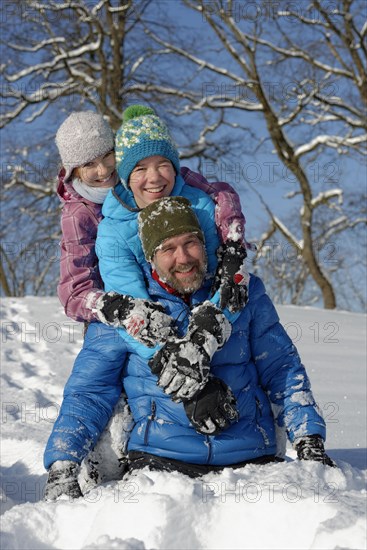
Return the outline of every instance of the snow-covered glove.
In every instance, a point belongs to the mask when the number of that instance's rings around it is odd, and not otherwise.
[[[212,302],[207,301],[192,310],[192,314],[186,336],[182,338],[170,338],[164,346],[154,356],[149,362],[152,372],[158,376],[158,385],[164,389],[165,393],[171,396],[173,400],[177,402],[192,399],[205,385],[208,380],[211,359],[216,351],[224,345],[231,333],[231,325],[221,311],[211,303]]]
[[[80,467],[78,463],[66,460],[60,460],[53,463],[49,470],[49,474],[44,493],[44,499],[47,501],[53,501],[64,495],[65,495],[72,499],[75,499],[83,496],[77,479]]]
[[[170,316],[166,314],[164,308],[161,304],[142,299],[134,298],[127,295],[123,295],[113,292],[108,292],[101,296],[97,301],[95,309],[99,319],[106,324],[116,327],[123,327],[129,335],[148,347],[153,347],[159,342],[165,341],[168,336],[173,333],[173,320]]]
[[[240,242],[229,241],[218,248],[217,253],[218,264],[212,287],[212,296],[219,290],[220,299],[219,306],[223,310],[226,306],[230,312],[236,312],[241,310],[248,302],[248,296],[249,274],[245,262],[247,255],[246,249]]]
[[[230,423],[238,421],[238,413],[236,407],[236,400],[230,388],[220,379],[215,377],[211,377],[203,389],[196,395],[194,399],[184,403],[185,412],[190,421],[198,432],[207,435],[217,435],[230,426]]]
[[[299,439],[295,445],[295,447],[297,454],[299,460],[308,460],[312,461],[321,462],[325,465],[336,467],[335,462],[326,454],[322,437],[319,435],[309,435],[303,437]]]
[[[178,402],[193,398],[205,385],[208,379],[210,368],[210,357],[202,345],[185,337],[185,338],[169,338],[166,343],[154,356],[149,362],[153,374],[158,375],[158,385],[163,388],[165,393],[171,396],[173,401]]]

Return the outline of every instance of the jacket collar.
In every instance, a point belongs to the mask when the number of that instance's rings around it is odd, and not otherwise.
[[[57,194],[61,202],[64,203],[74,202],[78,203],[82,202],[86,204],[91,205],[96,210],[100,211],[102,206],[82,197],[77,192],[74,188],[71,181],[67,182],[64,181],[65,169],[63,168],[59,171],[58,177]]]

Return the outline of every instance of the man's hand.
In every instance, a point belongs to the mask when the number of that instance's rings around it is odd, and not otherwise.
[[[200,345],[205,349],[211,359],[216,351],[222,348],[229,338],[231,333],[232,328],[230,323],[219,308],[209,301],[206,301],[193,309],[191,313],[191,318],[189,323],[186,337]]]
[[[152,372],[158,376],[158,384],[164,389],[165,393],[171,396],[174,401],[186,401],[193,398],[205,385],[208,379],[210,368],[210,362],[215,352],[222,347],[229,337],[231,332],[231,325],[220,310],[210,302],[206,301],[192,310],[192,314],[186,336],[182,338],[169,338],[166,344],[155,355],[149,362]]]
[[[125,328],[128,334],[143,344],[149,347],[153,347],[160,342],[164,342],[173,331],[172,327],[173,319],[165,313],[164,307],[160,304],[137,298],[136,299],[126,295],[121,295],[114,292],[110,292],[101,296],[98,300],[96,306],[96,311],[98,316],[101,321],[112,326]]]
[[[77,479],[79,468],[79,464],[75,462],[66,460],[60,460],[53,463],[49,470],[49,476],[45,487],[44,498],[47,501],[53,501],[64,495],[70,497],[72,500],[83,496]]]
[[[247,256],[246,248],[241,243],[233,241],[230,241],[220,246],[217,251],[218,264],[211,291],[213,296],[219,290],[220,299],[219,306],[223,310],[226,306],[230,312],[236,312],[241,310],[248,302],[248,296],[249,274],[246,267],[245,260]]]
[[[202,346],[185,338],[169,339],[162,349],[157,352],[149,362],[153,374],[158,375],[158,385],[162,387],[165,393],[171,396],[173,401],[177,402],[191,399],[204,387],[209,375],[210,367],[210,360],[209,356]]]
[[[317,435],[309,435],[301,438],[296,443],[295,447],[297,454],[299,460],[307,460],[319,462],[332,467],[336,467],[335,463],[326,453],[324,448],[324,444],[321,436]]]
[[[217,435],[230,426],[230,423],[238,421],[238,413],[236,409],[236,400],[230,388],[221,380],[215,377],[211,377],[203,389],[196,395],[194,399],[184,403],[185,412],[190,421],[198,432],[207,435]]]

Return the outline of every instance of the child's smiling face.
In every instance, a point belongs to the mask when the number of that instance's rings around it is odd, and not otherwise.
[[[156,155],[144,159],[139,161],[131,173],[129,179],[129,186],[134,195],[136,203],[142,209],[156,200],[170,195],[173,189],[175,181],[175,170],[172,164],[167,158]]]
[[[114,187],[118,181],[117,173],[115,167],[115,155],[114,150],[110,150],[110,151],[75,169],[74,174],[83,182],[92,187]]]

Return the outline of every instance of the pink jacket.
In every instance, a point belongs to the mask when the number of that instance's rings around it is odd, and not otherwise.
[[[83,322],[98,319],[93,311],[97,299],[104,293],[103,286],[98,267],[98,260],[95,250],[95,243],[97,235],[97,227],[102,218],[102,206],[81,197],[74,189],[71,183],[64,183],[63,177],[65,173],[63,169],[59,172],[57,193],[63,205],[61,220],[62,237],[61,244],[60,277],[57,292],[67,316],[77,321]],[[240,240],[246,245],[244,228],[245,219],[241,211],[240,199],[235,191],[229,184],[222,182],[210,183],[201,175],[183,167],[180,172],[186,183],[202,190],[211,196],[216,204],[215,216],[219,234],[223,242],[230,240]]]

